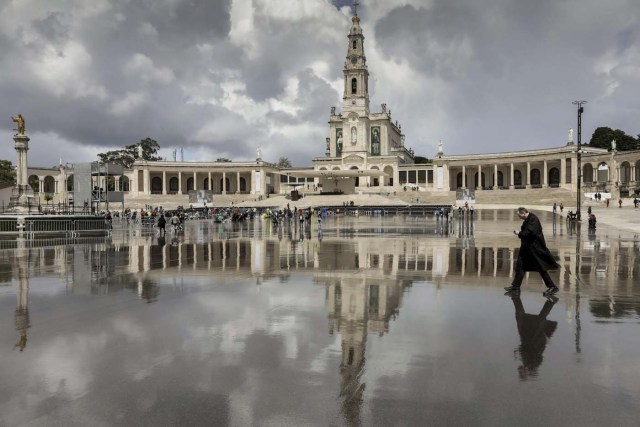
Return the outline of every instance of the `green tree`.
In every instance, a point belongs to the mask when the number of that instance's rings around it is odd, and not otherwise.
[[[130,168],[136,160],[142,160],[155,161],[163,159],[156,155],[160,147],[158,143],[153,138],[145,138],[137,144],[126,145],[125,149],[109,151],[105,153],[99,153],[98,156],[99,160],[104,163],[114,163],[122,165],[126,168]],[[139,146],[142,146],[142,157],[139,158]]]
[[[414,162],[417,164],[423,164],[430,163],[430,161],[427,157],[419,156],[415,155],[417,156],[414,156]]]
[[[292,168],[292,165],[290,160],[286,157],[280,157],[276,165],[281,168]]]
[[[616,149],[619,151],[626,151],[640,149],[639,140],[619,129],[614,130],[608,127],[598,127],[594,132],[588,145],[593,147],[611,150],[611,143],[614,139],[616,142]]]
[[[0,188],[4,188],[10,186],[16,185],[16,172],[12,165],[11,161],[7,160],[0,160]]]
[[[233,162],[230,159],[222,157],[220,157],[216,159],[216,162]]]

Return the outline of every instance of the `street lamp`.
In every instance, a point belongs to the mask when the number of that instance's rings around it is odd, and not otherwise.
[[[587,101],[573,101],[572,104],[578,106],[578,121],[577,154],[577,197],[576,218],[579,222],[581,219],[581,157],[581,117],[584,109],[583,109],[582,105],[587,103]]]

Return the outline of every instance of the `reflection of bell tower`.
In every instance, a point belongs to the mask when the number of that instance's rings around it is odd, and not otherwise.
[[[366,385],[360,382],[366,360],[365,356],[367,336],[368,332],[375,332],[382,336],[388,329],[389,320],[397,314],[403,289],[407,283],[390,277],[376,278],[350,273],[336,279],[334,274],[327,282],[327,306],[329,322],[329,333],[333,334],[337,330],[341,335],[341,346],[342,354],[340,366],[340,373],[342,378],[340,393],[343,413],[350,424],[359,425],[363,394]]]

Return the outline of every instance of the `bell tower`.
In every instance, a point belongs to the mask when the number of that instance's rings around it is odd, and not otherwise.
[[[352,18],[352,25],[348,37],[348,49],[343,74],[344,72],[343,114],[347,115],[352,112],[354,112],[361,116],[369,114],[369,107],[368,79],[369,75],[366,63],[366,57],[364,53],[364,38],[360,24],[360,19],[357,14],[358,1],[355,2],[355,14]]]

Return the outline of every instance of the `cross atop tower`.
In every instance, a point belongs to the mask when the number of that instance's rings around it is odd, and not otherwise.
[[[354,11],[356,17],[357,15],[357,9],[359,5],[359,4],[358,0],[355,0],[354,3]]]

